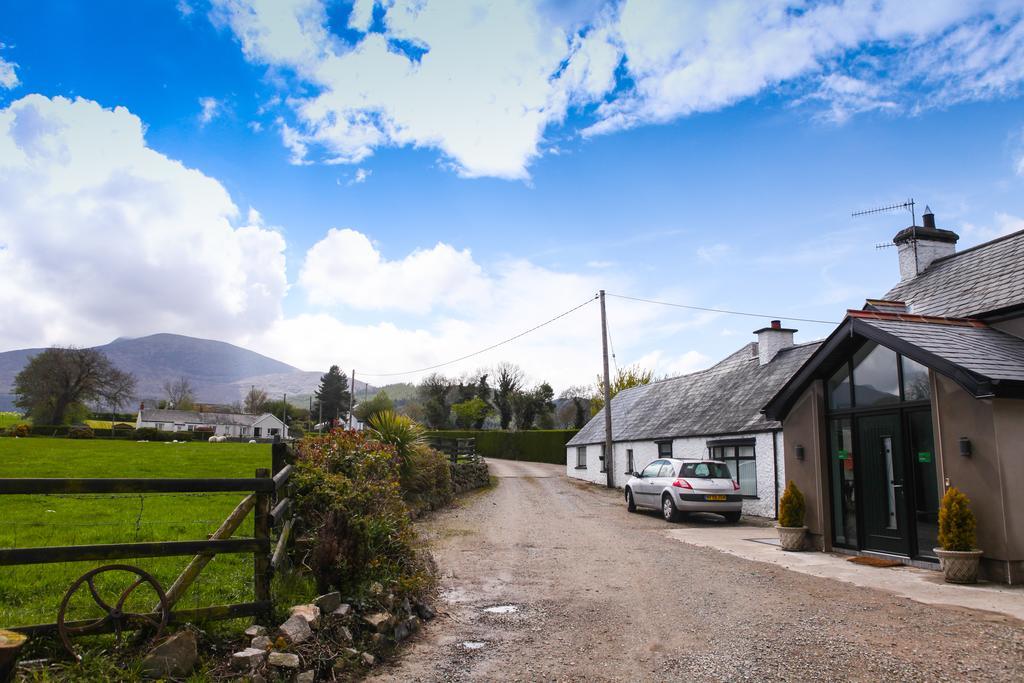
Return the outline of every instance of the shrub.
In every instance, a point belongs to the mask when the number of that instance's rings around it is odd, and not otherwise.
[[[426,443],[425,432],[424,428],[409,417],[390,411],[382,411],[371,418],[369,425],[371,435],[382,443],[392,446],[401,462],[402,470],[407,469],[409,461],[415,449]]]
[[[419,595],[430,583],[427,560],[417,550],[417,541],[400,483],[400,460],[394,447],[374,440],[369,433],[335,430],[322,436],[308,436],[297,444],[293,491],[296,518],[301,520],[300,535],[312,541],[311,550],[303,562],[311,568],[320,592],[339,590],[343,595],[370,598],[372,584],[378,582],[399,597]]]
[[[805,520],[805,500],[802,493],[791,479],[787,484],[783,494],[780,500],[779,511],[779,526],[786,527],[803,527]]]
[[[150,427],[144,427],[135,430],[132,436],[136,440],[159,441],[171,441],[178,437],[178,433],[160,430]]]
[[[10,426],[8,433],[9,436],[22,438],[27,437],[31,434],[31,429],[29,425],[23,423]]]
[[[447,430],[445,431],[431,431],[426,434],[429,441],[436,442],[461,438],[474,438],[476,442],[476,452],[484,457],[565,465],[566,461],[566,444],[579,430],[545,430],[511,431],[489,430],[471,431]]]
[[[446,455],[426,445],[421,445],[414,448],[401,475],[401,482],[404,498],[414,510],[437,509],[449,503],[453,498],[453,485],[450,466]]]
[[[946,492],[940,504],[938,540],[942,549],[950,551],[970,551],[976,549],[976,519],[970,507],[970,502],[967,496],[954,487],[950,487]]]
[[[86,425],[73,425],[68,431],[68,438],[75,439],[91,439],[95,438],[95,434],[92,428]]]

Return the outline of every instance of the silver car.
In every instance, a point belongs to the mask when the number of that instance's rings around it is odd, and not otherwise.
[[[742,513],[742,497],[739,484],[733,479],[727,466],[724,462],[709,460],[659,459],[650,463],[639,473],[633,472],[625,487],[625,496],[628,512],[635,512],[638,507],[660,510],[667,521],[676,522],[687,512],[708,512],[720,514],[730,522],[738,522]]]

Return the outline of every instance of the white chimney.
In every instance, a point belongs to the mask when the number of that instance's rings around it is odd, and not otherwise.
[[[938,259],[953,255],[959,236],[952,231],[936,228],[934,215],[927,206],[923,218],[924,227],[912,226],[900,231],[892,241],[898,247],[901,282],[912,278],[925,271],[931,263]]]
[[[794,335],[797,330],[788,328],[783,328],[780,320],[772,320],[770,326],[754,331],[758,338],[758,356],[760,365],[769,364],[781,350],[794,346]]]

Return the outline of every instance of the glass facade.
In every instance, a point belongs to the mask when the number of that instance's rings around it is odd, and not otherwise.
[[[862,347],[853,357],[854,401],[856,406],[863,407],[899,403],[900,397],[899,375],[897,369],[897,354],[888,348],[869,342]]]
[[[854,477],[855,463],[853,446],[852,419],[848,417],[830,420],[831,475],[834,531],[835,543],[842,546],[855,547],[857,543],[856,498]]]

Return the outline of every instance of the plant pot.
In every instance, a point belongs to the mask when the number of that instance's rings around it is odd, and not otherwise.
[[[795,527],[791,527],[775,526],[779,534],[781,548],[786,551],[802,551],[805,546],[805,538],[807,530],[807,526]]]
[[[977,583],[980,561],[983,551],[979,550],[965,551],[951,551],[935,547],[934,551],[939,558],[946,582],[958,584],[972,584]]]

